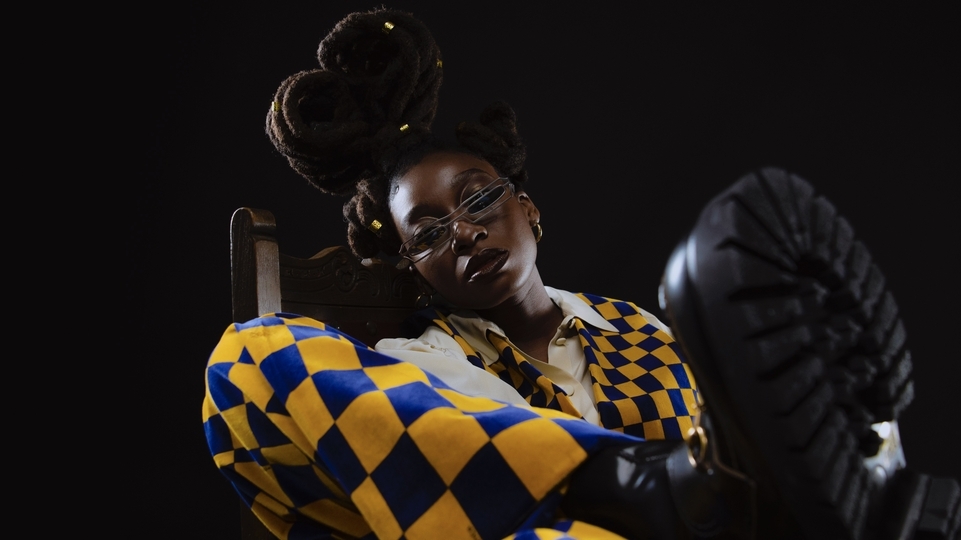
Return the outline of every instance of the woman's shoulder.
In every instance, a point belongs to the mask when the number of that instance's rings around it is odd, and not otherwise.
[[[442,354],[447,356],[454,355],[466,359],[466,355],[454,338],[441,327],[435,325],[425,326],[419,335],[412,337],[385,338],[377,342],[375,349],[381,352],[397,351],[401,350]]]
[[[652,312],[640,307],[634,302],[596,294],[584,292],[575,293],[547,287],[569,301],[573,298],[584,303],[608,321],[614,321],[632,317],[641,316],[646,322],[673,337],[670,327],[662,321]]]

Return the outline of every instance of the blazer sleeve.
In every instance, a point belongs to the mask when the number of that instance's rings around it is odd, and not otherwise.
[[[314,319],[279,312],[228,327],[208,360],[203,415],[205,431],[214,462],[265,525],[280,538],[323,537],[374,538],[504,538],[527,526],[533,531],[552,515],[564,479],[588,456],[608,445],[635,442],[640,439],[595,426],[554,410],[519,406],[484,397],[464,395],[416,365],[382,354]]]

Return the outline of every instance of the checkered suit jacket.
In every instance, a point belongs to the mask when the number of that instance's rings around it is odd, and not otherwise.
[[[563,397],[541,377],[532,375],[531,402],[545,404],[529,409],[456,393],[426,371],[377,352],[317,320],[290,314],[273,314],[228,327],[207,363],[203,422],[213,461],[255,513],[279,538],[466,538],[618,538],[591,525],[565,519],[556,512],[566,477],[583,461],[603,447],[639,441],[632,434],[660,420],[660,432],[669,435],[683,427],[681,420],[665,423],[664,403],[679,411],[669,391],[692,388],[661,388],[668,400],[648,399],[658,418],[646,417],[644,401],[622,402],[638,393],[612,372],[640,373],[630,363],[652,374],[662,367],[640,362],[642,357],[667,358],[663,365],[673,374],[674,357],[660,346],[628,363],[622,361],[641,354],[637,346],[651,336],[665,344],[673,341],[628,312],[629,305],[585,296],[601,314],[627,331],[618,335],[593,335],[585,328],[600,381],[610,382],[610,410],[618,412],[611,429],[595,426],[564,410]],[[516,370],[509,366],[500,371],[508,376]]]

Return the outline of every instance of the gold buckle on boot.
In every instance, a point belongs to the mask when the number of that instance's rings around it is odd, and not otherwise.
[[[720,462],[711,437],[711,426],[702,424],[703,405],[699,402],[693,427],[687,431],[684,445],[686,452],[680,449],[668,458],[668,473],[671,480],[671,489],[676,508],[690,530],[702,536],[711,536],[724,532],[725,538],[754,539],[756,532],[756,486],[752,479]]]

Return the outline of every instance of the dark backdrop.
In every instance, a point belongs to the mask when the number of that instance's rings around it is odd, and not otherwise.
[[[958,327],[958,241],[955,155],[959,146],[957,18],[945,9],[872,6],[824,9],[721,7],[687,4],[669,9],[638,7],[635,3],[581,2],[562,9],[557,3],[437,2],[402,0],[388,6],[413,12],[431,28],[443,54],[445,72],[435,129],[444,133],[497,98],[513,104],[529,148],[530,194],[542,212],[545,233],[538,264],[546,284],[632,300],[657,311],[656,288],[669,253],[710,198],[749,170],[773,164],[798,173],[833,201],[871,251],[899,302],[914,356],[917,398],[901,421],[908,462],[936,473],[960,476],[951,441],[958,354],[950,336]],[[158,2],[143,35],[152,64],[142,68],[154,130],[144,148],[149,154],[130,208],[128,249],[135,259],[126,277],[129,321],[150,374],[142,378],[142,420],[152,427],[144,458],[151,466],[132,475],[153,531],[186,537],[237,538],[236,496],[216,471],[205,445],[200,415],[205,359],[230,321],[228,222],[233,209],[245,205],[273,210],[284,250],[303,256],[345,239],[339,199],[323,195],[293,173],[264,136],[263,124],[274,90],[288,74],[316,66],[316,45],[336,21],[350,11],[373,8],[373,2],[246,2],[175,10]],[[574,244],[591,248],[577,258],[564,255]]]

